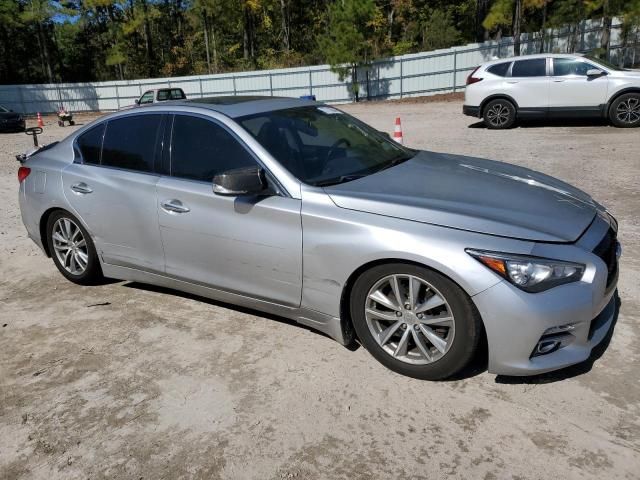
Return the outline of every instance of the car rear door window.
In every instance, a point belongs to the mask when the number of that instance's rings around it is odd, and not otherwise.
[[[598,68],[589,63],[577,59],[567,58],[553,58],[553,68],[554,76],[587,76],[587,70],[594,69]]]
[[[162,115],[133,115],[111,120],[107,124],[102,153],[102,165],[144,172],[153,172],[154,158],[158,132],[162,119]]]
[[[534,58],[536,59],[531,59],[515,61],[512,70],[512,77],[539,77],[546,76],[546,58]]]
[[[256,161],[249,151],[226,129],[213,121],[199,117],[184,115],[176,115],[173,124],[171,151],[171,172],[172,176],[188,179],[210,182],[214,176],[228,170],[256,165]]]
[[[488,72],[498,76],[504,77],[506,76],[508,71],[511,64],[511,62],[503,62],[505,63],[501,63],[490,66],[487,70]]]
[[[100,157],[104,132],[106,123],[102,123],[79,136],[77,140],[77,145],[81,155],[83,164],[100,164]]]

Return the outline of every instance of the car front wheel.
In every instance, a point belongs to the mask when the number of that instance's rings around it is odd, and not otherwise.
[[[63,211],[56,211],[49,216],[47,223],[47,239],[49,251],[56,266],[63,276],[75,283],[83,285],[92,285],[100,282],[103,278],[99,261],[95,247],[89,234],[79,221],[70,213]]]
[[[374,357],[391,370],[411,377],[428,380],[444,379],[453,375],[465,367],[474,358],[481,337],[482,327],[479,315],[468,296],[451,280],[436,272],[416,265],[400,264],[387,264],[372,268],[360,276],[354,285],[351,297],[351,316],[360,342]]]
[[[503,99],[497,99],[489,102],[485,107],[483,111],[483,118],[486,126],[490,129],[506,129],[510,128],[515,124],[516,116],[516,108],[509,100]]]
[[[609,112],[609,116],[611,121],[615,126],[625,128],[640,127],[640,93],[630,93],[622,95],[614,100],[611,105]]]

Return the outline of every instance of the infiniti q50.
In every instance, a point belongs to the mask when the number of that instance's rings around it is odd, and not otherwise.
[[[21,213],[28,233],[69,281],[94,285],[104,277],[155,284],[287,317],[323,332],[343,344],[358,341],[388,369],[423,380],[450,377],[472,361],[481,344],[487,343],[489,372],[523,376],[558,369],[587,359],[593,347],[604,338],[614,318],[619,248],[616,219],[584,192],[542,173],[495,161],[409,149],[338,109],[311,101],[268,97],[223,97],[188,101],[174,101],[111,114],[81,128],[62,141],[32,153],[18,170]]]

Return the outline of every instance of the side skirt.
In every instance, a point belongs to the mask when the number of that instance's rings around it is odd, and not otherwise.
[[[311,309],[290,307],[221,290],[154,273],[147,272],[132,268],[102,263],[104,277],[150,284],[180,291],[231,304],[253,309],[287,318],[324,333],[343,345],[349,344],[342,329],[340,318],[330,316]]]

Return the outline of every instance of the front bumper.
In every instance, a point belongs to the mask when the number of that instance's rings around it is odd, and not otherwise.
[[[475,117],[478,118],[480,117],[480,108],[479,106],[475,106],[463,105],[463,114],[469,116]]]
[[[601,238],[603,222],[598,219],[580,242],[572,245],[541,245],[540,251],[533,253],[546,258],[568,258],[586,264],[586,271],[581,281],[563,285],[538,293],[527,293],[504,281],[472,297],[482,317],[487,335],[489,354],[488,370],[492,373],[506,375],[534,375],[555,370],[585,361],[590,357],[592,349],[606,337],[617,314],[617,270],[608,270],[607,264],[592,251],[594,240]],[[540,342],[563,339],[559,348],[546,353],[539,353]]]

